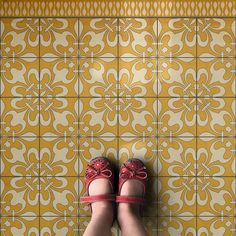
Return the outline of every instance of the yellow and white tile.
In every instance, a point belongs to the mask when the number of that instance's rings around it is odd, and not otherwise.
[[[40,57],[76,57],[78,54],[78,18],[40,18]]]
[[[79,168],[79,175],[84,177],[87,164],[94,158],[100,156],[106,157],[114,164],[116,164],[118,160],[117,161],[118,149],[118,139],[115,137],[89,137],[85,138],[80,138],[79,141]]]
[[[197,40],[198,44],[197,49],[197,53],[198,57],[231,57],[235,56],[235,38],[236,34],[235,29],[235,18],[226,18],[197,18]]]
[[[196,98],[158,98],[158,136],[196,136]]]
[[[119,21],[119,56],[124,57],[153,57],[157,56],[157,18],[120,18]]]
[[[197,98],[197,135],[200,136],[235,136],[235,98]]]
[[[40,98],[40,136],[76,136],[78,133],[78,98],[70,98],[64,97],[66,98],[59,97],[61,98],[44,97],[46,98]]]
[[[118,37],[117,30],[118,22],[116,18],[79,18],[79,55],[82,57],[117,57]]]
[[[50,58],[40,58],[40,95],[42,97],[78,97],[78,58]]]
[[[47,217],[54,216],[78,216],[78,201],[79,197],[78,190],[78,177],[40,177],[40,215],[44,217],[49,216]]]
[[[4,57],[39,57],[39,18],[2,18],[1,21],[1,51],[2,51],[1,55]]]
[[[235,59],[231,58],[197,58],[197,80],[198,86],[197,91],[197,95],[201,97],[234,97],[236,94],[235,87],[236,89],[235,80],[236,73],[235,66]]]
[[[192,97],[196,96],[196,58],[159,58],[158,61],[158,97]]]
[[[79,97],[113,97],[117,96],[117,91],[118,81],[117,76],[118,60],[115,58],[81,58],[79,61]]]
[[[35,97],[39,96],[39,60],[36,58],[2,58],[1,63],[1,97]]]
[[[79,149],[78,151],[79,146],[77,137],[71,138],[73,137],[60,137],[62,138],[54,137],[42,137],[40,140],[40,176],[78,176],[78,161],[79,163],[78,157]]]
[[[113,98],[81,98],[79,101],[79,134],[82,136],[117,136],[117,99],[112,97]]]
[[[152,58],[119,58],[119,97],[157,97],[157,60]]]
[[[158,18],[158,57],[196,57],[196,18]]]
[[[233,177],[236,173],[235,152],[235,138],[223,138],[205,137],[201,137],[197,139],[197,176],[229,176]]]
[[[18,176],[39,176],[39,139],[35,137],[19,137],[15,138],[7,137],[2,137],[0,141],[1,141],[1,166],[0,164],[1,170],[1,176],[11,177]]]
[[[39,99],[36,97],[28,98],[1,98],[1,126],[2,136],[39,136]]]
[[[34,217],[39,215],[39,177],[3,177],[2,175],[1,180],[1,216],[34,216]]]
[[[157,99],[153,98],[119,98],[119,135],[124,136],[157,136]]]
[[[158,157],[157,155],[158,163],[158,176],[164,176],[168,177],[173,176],[177,177],[178,176],[196,176],[196,139],[192,137],[182,137],[175,138],[177,137],[164,138],[160,137],[158,140]]]

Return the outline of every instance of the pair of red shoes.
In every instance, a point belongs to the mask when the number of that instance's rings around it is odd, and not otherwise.
[[[90,196],[80,197],[81,202],[85,202],[90,204],[90,203],[98,201],[111,201],[131,203],[145,204],[146,200],[145,199],[146,188],[147,178],[147,171],[145,166],[141,160],[133,158],[128,160],[124,163],[122,165],[120,169],[119,176],[119,182],[118,197],[114,194],[107,194]],[[111,186],[113,193],[114,191],[114,169],[111,163],[107,158],[103,157],[97,157],[92,159],[87,166],[85,174],[85,179],[86,191],[89,196],[89,186],[92,181],[99,178],[103,178],[108,179]],[[126,196],[120,196],[121,189],[123,185],[128,179],[134,179],[140,181],[143,185],[144,189],[144,193],[142,197]]]

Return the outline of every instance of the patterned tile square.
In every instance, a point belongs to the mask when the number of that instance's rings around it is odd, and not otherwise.
[[[11,177],[18,176],[39,176],[39,139],[35,137],[26,137],[12,138],[10,137],[6,138],[2,137],[0,141],[1,141],[1,166],[0,164],[1,170],[1,176],[7,176]]]
[[[223,96],[232,97],[236,96],[235,89],[235,79],[236,75],[235,64],[235,59],[231,58],[199,58],[197,62],[197,72],[198,76],[197,80],[198,84],[197,95],[203,97],[225,97]]]
[[[178,235],[188,236],[195,236],[197,235],[196,222],[196,218],[194,217],[175,217],[169,216],[171,217],[159,217],[158,220],[158,234],[155,235],[166,236],[174,236]]]
[[[78,18],[40,18],[40,57],[76,57],[78,54]]]
[[[80,177],[85,175],[85,170],[87,165],[91,160],[91,159],[96,157],[99,156],[104,156],[106,157],[115,164],[116,164],[117,160],[118,150],[118,139],[115,137],[101,137],[97,138],[95,137],[92,137],[88,138],[80,138],[79,141],[79,173]]]
[[[169,137],[171,138],[158,138],[158,175],[161,176],[168,176],[166,177],[173,176],[196,176],[196,140],[192,137],[183,137],[178,138],[174,137],[175,138]]]
[[[202,137],[197,139],[197,172],[198,176],[232,176],[232,177],[236,175],[235,150],[235,138],[222,138],[206,137]]]
[[[197,37],[198,45],[197,50],[197,55],[201,57],[233,57],[235,54],[235,38],[236,34],[235,29],[235,18],[197,18]]]
[[[60,138],[56,137],[44,137],[40,139],[40,176],[78,176],[78,152],[79,154],[78,145],[78,138],[76,137],[72,138],[68,137],[64,137]]]
[[[84,234],[84,232],[86,228],[90,221],[90,217],[79,217],[79,236],[83,236]],[[112,225],[111,234],[113,236],[118,236],[118,227],[117,223],[114,223],[113,227]]]
[[[196,60],[193,58],[158,58],[158,97],[192,97],[196,96]]]
[[[1,202],[0,206],[1,210],[1,216],[35,216],[39,215],[39,177],[5,177],[1,176]]]
[[[159,177],[158,180],[158,216],[192,216],[192,217],[196,215],[196,196],[197,192],[196,183],[196,177],[180,177]]]
[[[2,58],[1,63],[1,97],[34,97],[39,96],[39,60],[36,58]]]
[[[149,56],[155,57],[157,54],[157,22],[156,18],[119,18],[119,55],[122,57],[151,57]]]
[[[40,96],[45,97],[57,97],[61,96],[66,97],[78,97],[78,58],[42,58],[40,61]]]
[[[196,98],[158,98],[158,135],[161,136],[196,136]]]
[[[0,115],[1,123],[1,130],[3,136],[39,136],[39,99],[35,97],[33,98],[1,98],[1,117]]]
[[[1,224],[1,235],[4,236],[13,236],[26,235],[30,235],[39,236],[40,227],[39,224],[39,217],[33,216],[23,217],[19,217],[14,216],[10,217],[2,217],[0,218]]]
[[[197,136],[233,136],[235,135],[235,98],[197,98]]]
[[[77,236],[79,235],[78,224],[78,217],[64,217],[54,216],[55,215],[48,217],[40,217],[40,234],[41,236],[54,235],[60,235]]]
[[[197,211],[198,215],[203,216],[234,216],[236,213],[236,181],[235,177],[197,177]]]
[[[142,137],[138,138],[134,137],[123,137],[119,139],[119,163],[120,165],[127,160],[131,158],[137,158],[143,161],[145,164],[147,168],[148,174],[150,176],[157,176],[157,139],[155,138],[150,138]]]
[[[83,57],[114,57],[118,56],[117,53],[117,44],[118,40],[117,27],[118,22],[116,18],[79,18],[79,55]]]
[[[1,55],[4,57],[39,57],[39,20],[36,18],[1,18],[1,51],[2,51]]]
[[[196,57],[196,18],[160,18],[158,20],[158,56],[163,57]]]
[[[157,99],[153,98],[119,98],[119,134],[122,136],[157,136]]]
[[[79,118],[80,118],[79,123],[79,134],[82,136],[117,136],[117,98],[81,98],[79,102],[79,113],[80,111]]]
[[[43,98],[40,98],[40,136],[76,136],[78,133],[78,98],[56,98],[47,97]]]
[[[80,97],[107,97],[111,96],[112,97],[117,96],[117,89],[118,81],[117,77],[118,71],[117,73],[118,62],[116,58],[81,58],[79,62],[79,93]]]
[[[78,188],[79,183],[78,182],[78,177],[40,177],[40,215],[45,216],[43,217],[50,216],[78,216],[78,201],[79,197]]]
[[[214,235],[221,235],[234,236],[236,231],[236,222],[235,218],[231,217],[220,217],[211,216],[207,217],[201,217],[197,218],[198,231],[198,235],[201,236],[209,235],[213,236]]]
[[[119,61],[119,96],[122,97],[141,97],[147,96],[150,97],[157,97],[157,60],[150,58],[121,58]]]

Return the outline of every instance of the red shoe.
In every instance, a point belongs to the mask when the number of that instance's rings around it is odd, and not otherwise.
[[[119,196],[116,197],[116,202],[135,203],[141,204],[145,204],[146,202],[145,196],[146,192],[147,177],[147,173],[146,168],[144,164],[141,160],[134,158],[132,158],[123,163],[120,169],[119,178]],[[124,183],[130,179],[134,179],[139,181],[143,184],[144,190],[143,195],[142,197],[124,196],[120,196],[121,189]]]
[[[80,199],[81,202],[85,202],[89,204],[90,204],[97,201],[115,201],[115,195],[113,194],[109,194],[97,195],[89,196],[89,191],[89,186],[92,181],[96,179],[103,178],[108,179],[112,189],[112,192],[114,192],[114,173],[112,165],[108,159],[104,157],[97,157],[93,159],[92,159],[87,166],[85,174],[85,181],[86,191],[88,195],[88,196],[82,197]]]

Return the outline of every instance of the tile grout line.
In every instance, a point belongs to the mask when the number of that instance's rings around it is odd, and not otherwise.
[[[234,60],[234,71],[235,69],[234,75],[235,91],[234,90],[235,96],[235,101],[234,99],[235,105],[235,113],[236,111],[236,58]],[[235,25],[234,30],[235,30],[234,35],[234,55],[236,56],[236,19],[235,17],[234,22]],[[235,193],[236,191],[236,152],[234,152],[235,169],[235,178],[234,176],[235,184]],[[234,211],[235,209],[234,216],[235,214],[234,219],[234,223],[235,221],[234,227],[235,233],[236,231],[236,201],[235,199],[235,204],[234,209],[235,207]],[[234,135],[236,135],[236,114],[233,115],[235,115],[234,120],[235,124],[234,129]],[[234,137],[234,148],[236,151],[236,140]]]
[[[41,141],[39,136],[39,153],[38,151],[39,157],[39,216],[41,215],[41,203],[40,199],[41,197],[41,176],[40,178],[41,172],[41,160],[40,162],[41,156]],[[41,120],[40,121],[41,110],[41,61],[39,58],[39,75],[38,73],[39,79],[39,86],[38,90],[39,96],[39,122],[39,128],[38,130],[40,136],[41,132],[40,126]],[[39,57],[41,54],[41,19],[39,18],[39,51]],[[39,235],[41,234],[41,221],[39,217]]]
[[[0,16],[0,236],[2,235],[2,186],[1,188],[2,182],[2,168],[1,164],[2,160],[2,113],[1,109],[2,103],[1,94],[2,96],[2,90],[1,86],[2,82],[2,29],[1,27],[2,23],[2,19]]]

